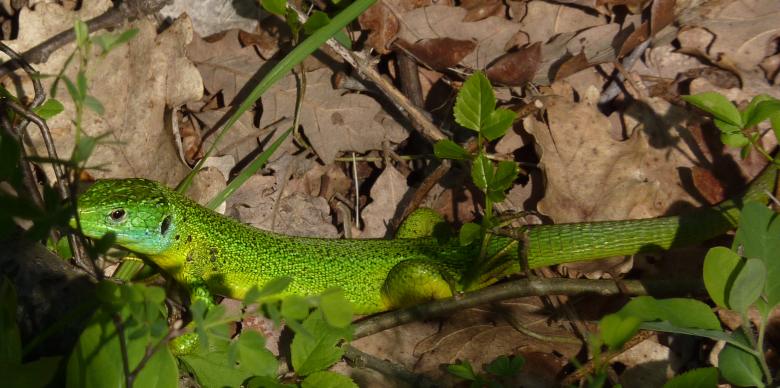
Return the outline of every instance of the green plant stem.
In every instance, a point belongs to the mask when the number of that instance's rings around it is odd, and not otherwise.
[[[766,321],[762,313],[761,321],[758,330],[758,337],[756,345],[756,349],[759,356],[758,358],[763,372],[767,380],[767,384],[771,386],[773,380],[773,376],[764,356],[764,341],[766,325]]]

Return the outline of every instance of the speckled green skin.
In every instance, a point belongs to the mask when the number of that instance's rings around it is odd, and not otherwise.
[[[79,216],[84,235],[98,239],[108,232],[114,232],[118,245],[144,255],[179,282],[194,291],[204,286],[214,293],[240,299],[253,286],[261,287],[270,280],[284,276],[293,278],[287,293],[306,295],[316,294],[334,286],[341,287],[357,313],[368,314],[418,302],[402,295],[406,289],[418,291],[428,286],[433,288],[433,294],[427,299],[446,296],[449,291],[447,284],[457,285],[463,272],[478,253],[476,247],[461,247],[454,242],[441,244],[433,237],[418,238],[354,240],[293,237],[256,229],[214,212],[153,181],[138,179],[100,180],[79,198]],[[389,294],[382,291],[389,273],[397,264],[407,261],[421,263],[407,270],[399,270]],[[430,228],[406,223],[404,236],[429,233]],[[495,239],[492,252],[515,242],[507,239]],[[120,208],[126,213],[121,220],[113,220],[110,215]],[[429,275],[447,279],[445,284],[425,277]],[[518,268],[514,267],[507,271],[516,272]]]
[[[163,270],[196,294],[205,290],[233,298],[242,298],[252,286],[262,287],[267,281],[284,276],[293,278],[287,293],[306,295],[316,294],[334,286],[340,286],[359,314],[373,313],[451,295],[452,290],[474,289],[490,284],[492,280],[471,282],[472,286],[464,287],[461,282],[466,275],[473,275],[472,260],[478,256],[478,246],[461,247],[454,241],[441,243],[432,237],[411,237],[432,234],[430,224],[406,223],[395,240],[344,240],[292,237],[259,230],[218,214],[155,182],[141,179],[100,180],[79,198],[79,216],[84,235],[98,239],[108,232],[115,232],[117,244],[146,256]],[[741,200],[767,201],[766,191],[774,189],[776,169],[768,169],[754,181],[739,201],[730,201],[683,216],[642,220],[533,226],[525,232],[523,254],[530,268],[669,248],[701,241],[723,233],[737,224]],[[507,260],[496,274],[500,276],[520,271],[516,240],[495,237],[491,241],[487,256],[500,251]],[[121,208],[123,217],[116,217]]]

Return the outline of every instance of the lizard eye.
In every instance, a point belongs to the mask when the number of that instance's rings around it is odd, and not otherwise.
[[[120,208],[121,209],[116,209],[112,211],[109,215],[109,217],[112,221],[116,222],[121,221],[126,217],[126,213],[125,210]]]

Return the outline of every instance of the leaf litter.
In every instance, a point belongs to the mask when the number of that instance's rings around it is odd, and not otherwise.
[[[679,102],[679,94],[718,91],[742,107],[756,94],[765,93],[779,98],[780,54],[778,47],[780,4],[770,0],[742,0],[698,8],[695,2],[676,2],[562,1],[475,1],[456,6],[448,2],[384,1],[360,19],[368,47],[388,61],[387,76],[398,77],[393,54],[406,53],[419,62],[426,107],[443,129],[454,130],[450,108],[462,74],[478,69],[492,71],[491,79],[513,87],[496,87],[502,106],[539,105],[539,111],[524,118],[496,148],[496,152],[525,161],[531,151],[539,162],[511,189],[508,202],[515,211],[527,204],[555,223],[661,216],[718,201],[733,192],[762,167],[757,156],[740,159],[737,151],[720,147],[711,124]],[[203,27],[198,19],[194,30],[219,33],[206,39],[193,35],[192,19],[182,16],[160,31],[150,19],[127,24],[141,31],[134,40],[103,58],[95,53],[90,60],[90,92],[106,106],[103,117],[87,111],[83,129],[93,137],[108,132],[110,141],[99,144],[90,162],[94,178],[146,176],[174,186],[212,142],[226,114],[276,59],[274,45],[289,41],[288,33],[266,17],[251,31],[238,31],[229,22]],[[337,208],[361,206],[361,237],[386,235],[388,225],[427,170],[419,162],[400,162],[387,152],[429,154],[395,107],[375,91],[354,86],[335,90],[333,75],[350,77],[342,65],[326,67],[341,60],[332,56],[305,74],[307,88],[301,116],[302,142],[289,141],[261,173],[251,178],[229,201],[226,212],[256,226],[301,235],[336,237],[347,227]],[[523,354],[535,373],[522,382],[528,386],[556,386],[562,369],[580,348],[528,337],[513,328],[493,308],[465,309],[441,322],[411,323],[355,342],[357,347],[449,384],[455,381],[439,365],[469,359],[478,370],[500,354]],[[300,74],[289,74],[264,95],[254,110],[247,112],[219,146],[215,163],[203,186],[192,194],[205,202],[242,166],[291,123]],[[704,256],[688,249],[675,252],[560,267],[560,272],[570,276],[609,277],[643,274],[694,276],[698,269],[689,258]],[[19,37],[7,43],[20,52],[73,25],[74,18],[90,19],[111,6],[107,0],[92,0],[74,12],[49,3],[21,11]],[[480,215],[480,198],[457,167],[437,183],[423,202],[460,224]],[[534,297],[505,302],[503,308],[533,332],[575,338],[562,324],[569,318]],[[658,377],[659,370],[646,370],[647,363],[669,360],[670,345],[652,337],[625,354],[620,382],[631,387]],[[598,101],[614,71],[613,63],[651,35],[654,41],[629,71],[622,95],[610,106]],[[73,146],[73,107],[62,84],[57,93],[67,110],[49,122],[60,154],[68,155]],[[56,74],[73,48],[73,43],[53,53],[38,69],[45,74]],[[396,382],[368,374],[365,382],[390,386]],[[181,130],[173,134],[165,117],[172,112]],[[31,147],[44,154],[38,134],[31,133]],[[183,136],[183,161],[176,148],[174,136]],[[687,346],[687,362],[696,362],[697,353]],[[357,181],[349,157],[358,158]],[[775,140],[763,139],[768,148]]]

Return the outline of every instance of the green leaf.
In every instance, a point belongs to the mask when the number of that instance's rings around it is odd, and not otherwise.
[[[717,341],[723,341],[739,347],[740,346],[745,346],[740,342],[736,341],[734,337],[720,330],[713,330],[684,328],[675,326],[665,321],[659,322],[644,322],[640,325],[640,329],[673,333],[702,337],[711,339]],[[750,349],[750,347],[745,347],[746,351]]]
[[[358,385],[350,378],[344,375],[338,373],[327,371],[320,371],[311,374],[304,379],[301,384],[301,388],[358,388]]]
[[[464,360],[457,364],[453,364],[447,365],[447,371],[452,374],[456,376],[466,380],[473,381],[477,379],[477,376],[472,367],[468,361]]]
[[[772,97],[766,94],[761,94],[753,97],[750,103],[741,111],[741,115],[742,121],[745,125],[745,128],[750,128],[756,125],[767,118],[768,116],[759,119],[756,115],[756,109],[761,102],[774,100]]]
[[[74,23],[74,30],[76,39],[77,47],[84,48],[87,44],[89,40],[89,31],[88,27],[86,23],[80,20],[76,20]]]
[[[459,125],[477,132],[481,132],[495,110],[496,101],[489,80],[481,71],[477,71],[466,80],[458,94],[454,109],[454,116],[455,120]]]
[[[282,16],[285,14],[286,8],[286,0],[261,0],[260,2],[263,8],[267,11],[274,14]]]
[[[314,11],[309,17],[307,21],[303,25],[304,32],[308,35],[310,35],[320,28],[326,25],[330,22],[330,18],[324,12],[318,11]]]
[[[481,226],[475,223],[470,222],[463,225],[460,230],[459,235],[459,239],[461,246],[467,246],[480,239],[482,234],[482,230]]]
[[[721,94],[714,92],[707,92],[694,95],[682,96],[682,99],[689,103],[710,114],[715,118],[741,128],[744,127],[740,113],[734,104]]]
[[[257,288],[250,289],[245,296],[244,301],[248,304],[261,302],[264,299],[275,296],[283,292],[288,287],[292,280],[290,277],[280,277],[272,280],[265,284],[261,290],[257,290]]]
[[[599,322],[599,330],[601,339],[610,349],[615,350],[619,349],[638,332],[639,328],[641,322],[639,318],[632,316],[622,316],[618,314],[610,314],[603,317]]]
[[[66,386],[70,388],[84,387],[124,386],[123,360],[116,328],[111,316],[103,310],[99,310],[82,333],[68,360]],[[161,346],[155,353],[138,374],[134,384],[140,387],[156,387],[165,388],[177,386],[178,378],[178,371],[175,360],[167,346]],[[123,322],[126,336],[128,364],[131,370],[137,366],[149,346],[153,346],[162,338],[154,338],[147,334],[138,338],[131,338],[127,334],[140,327],[141,323],[134,319],[130,319],[129,309],[125,308],[120,314],[120,318]]]
[[[629,316],[633,316],[639,318],[642,322],[661,321],[666,321],[676,326],[687,328],[693,328],[713,330],[720,330],[720,322],[708,306],[702,302],[692,299],[680,298],[658,299],[648,296],[640,296],[633,299],[627,304],[617,313],[624,317]]]
[[[505,355],[501,355],[493,361],[486,367],[486,371],[496,376],[509,378],[517,375],[524,364],[525,360],[522,356],[518,355],[511,357],[511,358]]]
[[[746,128],[752,127],[762,122],[767,119],[780,116],[780,100],[773,99],[759,102],[756,107],[748,121],[746,123]]]
[[[729,292],[732,286],[737,269],[741,261],[741,257],[726,247],[714,247],[708,251],[704,261],[703,270],[703,278],[706,289],[712,300],[720,307],[725,308],[729,308],[727,303]]]
[[[766,280],[764,290],[767,302],[771,308],[780,303],[780,282],[775,280],[780,278],[780,217],[764,205],[753,202],[749,202],[743,207],[738,228],[733,245],[733,249],[742,252],[744,257],[762,259],[766,268]]]
[[[17,323],[17,295],[14,287],[10,280],[3,275],[0,279],[0,362],[15,365],[21,364],[22,361],[20,332]]]
[[[76,86],[78,91],[78,95],[83,99],[87,99],[88,83],[86,76],[86,74],[82,69],[77,73]]]
[[[64,76],[62,78],[66,86],[66,88],[73,101],[78,103],[82,102],[83,98],[83,97],[79,92],[78,88],[75,85],[68,77]]]
[[[19,174],[21,170],[18,167],[21,154],[21,150],[19,144],[16,139],[4,133],[0,133],[0,181],[12,180],[13,177]]]
[[[701,368],[691,370],[675,377],[664,384],[663,388],[716,388],[718,385],[718,369],[713,367]]]
[[[734,310],[740,313],[745,313],[751,305],[757,301],[763,291],[766,280],[766,267],[760,259],[748,259],[739,270],[734,279],[733,286],[730,288],[728,302],[729,306]]]
[[[467,160],[471,158],[471,155],[461,146],[451,140],[447,139],[444,139],[439,141],[434,144],[434,153],[437,158],[442,159]]]
[[[304,322],[303,327],[310,335],[298,333],[294,336],[291,346],[292,364],[296,373],[301,376],[306,376],[315,372],[326,369],[342,358],[343,351],[337,344],[351,336],[351,328],[335,328],[326,322],[319,310],[315,310]]]
[[[499,161],[496,171],[487,193],[488,197],[494,202],[502,202],[505,198],[505,192],[510,189],[514,181],[517,177],[519,173],[519,169],[516,162],[508,161]]]
[[[491,113],[480,132],[484,137],[490,141],[492,141],[501,137],[505,134],[508,129],[512,127],[517,115],[515,112],[505,109],[497,109]]]
[[[65,109],[62,103],[55,99],[47,99],[42,105],[34,109],[33,112],[45,120],[47,120],[55,116],[60,113]]]
[[[755,356],[728,343],[719,353],[718,364],[721,374],[725,379],[733,384],[740,386],[757,386],[761,387],[765,386],[763,382],[763,374],[759,362]]]
[[[220,351],[200,352],[193,354],[180,357],[186,368],[194,374],[200,386],[205,388],[216,387],[238,387],[242,385],[244,381],[253,376],[252,372],[243,369],[227,363],[228,356],[225,350]]]
[[[493,166],[491,162],[484,153],[479,153],[477,157],[474,159],[471,172],[472,179],[475,185],[484,192],[492,183],[494,175]]]
[[[241,368],[252,373],[253,375],[260,376],[275,377],[278,369],[278,361],[270,351],[265,348],[265,338],[255,331],[245,330],[240,336],[238,342],[239,357]]]
[[[307,299],[299,295],[290,295],[285,297],[282,303],[281,314],[288,320],[302,320],[308,316],[309,314],[310,307]]]
[[[101,102],[94,97],[90,95],[85,96],[85,97],[83,102],[85,106],[99,115],[103,115],[105,110]]]
[[[92,41],[100,47],[101,47],[101,55],[105,56],[109,52],[113,49],[127,42],[137,35],[140,30],[136,28],[126,30],[120,34],[110,33],[101,34],[92,38]]]
[[[99,139],[85,134],[82,134],[75,146],[71,157],[71,161],[75,164],[81,164],[82,162],[86,162],[91,155]]]
[[[347,328],[352,321],[353,313],[352,305],[344,296],[344,291],[340,288],[332,288],[322,293],[319,298],[319,308],[328,324],[337,328]]]
[[[246,383],[246,388],[296,388],[299,386],[288,384],[284,384],[280,382],[275,378],[271,378],[262,376],[257,376],[249,379]]]

